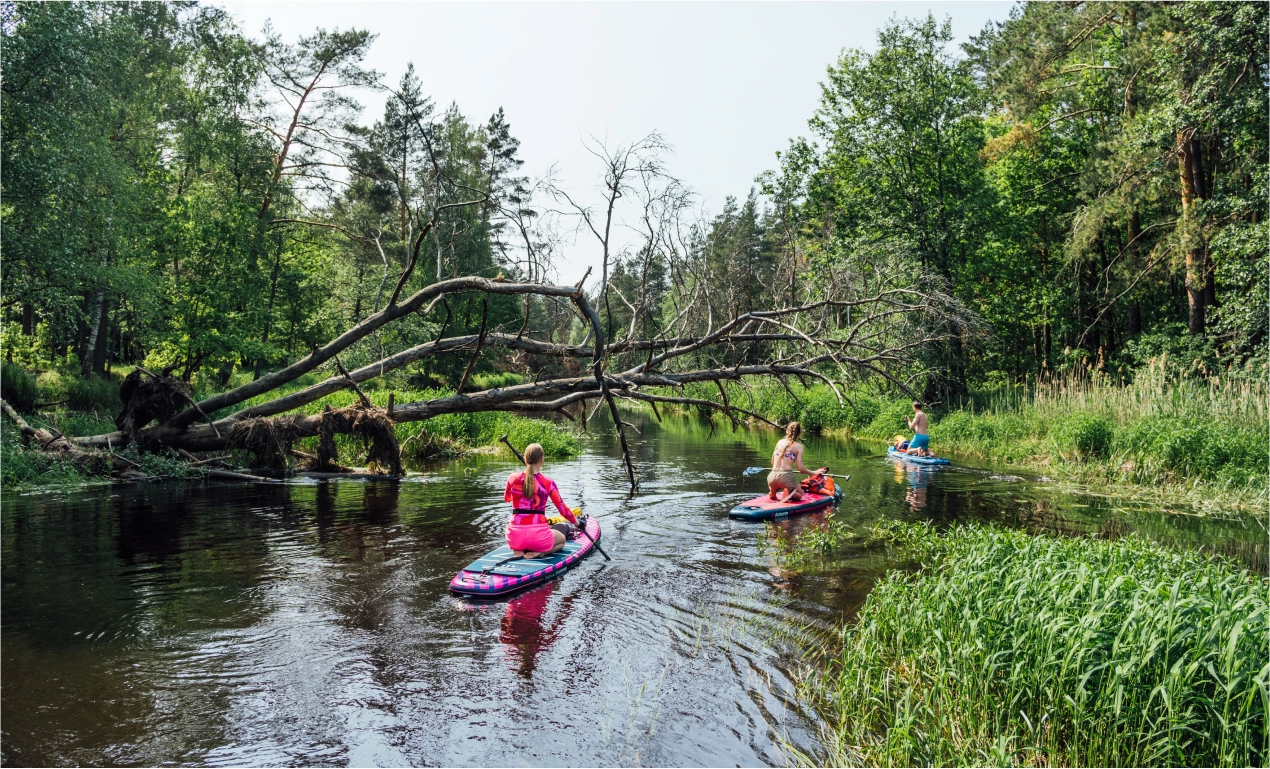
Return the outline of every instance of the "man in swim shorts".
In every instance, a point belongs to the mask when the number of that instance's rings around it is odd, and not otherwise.
[[[914,430],[914,436],[909,442],[909,447],[905,453],[921,456],[933,456],[929,449],[928,418],[924,412],[922,403],[916,401],[911,404],[916,414],[908,422],[909,427]]]

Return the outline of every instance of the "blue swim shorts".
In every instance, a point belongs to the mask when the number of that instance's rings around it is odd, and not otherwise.
[[[909,448],[928,449],[929,447],[929,436],[924,434],[915,434],[909,443]]]

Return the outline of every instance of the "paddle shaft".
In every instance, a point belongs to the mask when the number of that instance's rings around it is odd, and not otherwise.
[[[600,553],[608,562],[612,560],[593,537],[588,533],[584,525],[577,528],[590,541]],[[500,437],[501,442],[505,443],[512,452],[523,465],[524,461],[522,454],[510,443],[507,435]]]
[[[768,469],[765,467],[760,467],[756,468],[748,468],[742,473],[753,475]],[[849,475],[845,475],[826,473],[820,475],[823,475],[829,477],[840,478],[845,480],[849,480],[851,476]],[[806,475],[817,475],[817,473],[809,473]]]

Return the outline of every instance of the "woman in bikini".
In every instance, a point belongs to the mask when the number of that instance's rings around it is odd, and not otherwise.
[[[533,558],[558,551],[563,548],[567,540],[565,533],[558,528],[549,525],[545,513],[548,500],[555,504],[562,516],[576,526],[577,520],[571,510],[565,505],[555,482],[541,473],[544,451],[540,444],[532,443],[526,447],[524,454],[525,469],[524,473],[514,473],[509,476],[505,490],[505,501],[512,503],[513,513],[506,530],[507,543],[515,556]]]
[[[799,422],[790,422],[786,428],[786,436],[777,443],[772,458],[772,471],[768,474],[769,498],[775,501],[781,489],[788,490],[784,501],[795,502],[803,498],[798,473],[807,475],[817,475],[827,472],[827,467],[813,471],[806,469],[803,463],[804,446],[798,441],[801,431]],[[793,471],[796,466],[798,472]]]

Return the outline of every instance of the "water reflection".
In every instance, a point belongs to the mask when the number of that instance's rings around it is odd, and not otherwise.
[[[510,666],[521,678],[532,679],[539,655],[548,651],[557,639],[572,612],[573,596],[564,597],[550,622],[545,617],[557,584],[554,580],[508,601],[500,626],[500,641],[506,648],[505,658]]]
[[[905,499],[911,512],[915,513],[927,506],[928,502],[927,494],[928,488],[936,476],[939,469],[893,459],[887,458],[894,466],[894,475],[896,483],[907,484],[908,488],[905,494]]]

